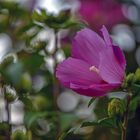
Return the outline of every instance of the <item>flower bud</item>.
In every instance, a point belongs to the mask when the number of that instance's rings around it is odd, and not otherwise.
[[[21,130],[16,130],[16,131],[12,133],[11,139],[14,140],[28,140],[28,139],[25,133]]]
[[[124,82],[122,86],[124,88],[130,87],[134,80],[135,74],[133,73],[131,73],[127,75]]]
[[[24,90],[30,90],[32,86],[32,80],[30,75],[28,74],[30,73],[24,73],[21,78],[21,85]]]
[[[130,73],[126,78],[127,83],[130,84],[133,82],[134,78],[134,73]]]
[[[4,58],[0,65],[2,66],[0,67],[6,67],[12,63],[13,63],[14,59],[15,58],[11,55],[12,56],[8,56]]]
[[[140,68],[138,68],[135,73],[134,80],[135,83],[140,83]]]
[[[48,103],[47,99],[42,96],[38,95],[39,96],[35,96],[33,99],[33,104],[35,109],[38,110],[46,110],[47,105],[48,107]]]
[[[124,112],[124,106],[121,100],[116,98],[114,99],[112,99],[108,105],[108,114],[110,117],[115,116],[122,116]]]
[[[9,86],[4,87],[6,88],[6,92],[4,93],[5,97],[5,98],[7,101],[7,102],[11,103],[17,100],[18,97],[17,96],[15,89],[14,89]]]

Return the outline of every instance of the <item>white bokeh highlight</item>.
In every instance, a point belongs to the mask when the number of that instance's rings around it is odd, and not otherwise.
[[[119,24],[115,26],[114,26],[112,30],[112,36],[113,40],[115,43],[116,44],[120,46],[118,47],[120,47],[124,50],[128,52],[132,51],[133,50],[134,50],[136,44],[135,43],[135,37],[132,31],[128,25],[123,24]]]
[[[60,110],[64,112],[71,112],[72,111],[77,107],[79,100],[78,96],[75,95],[75,94],[68,91],[61,93],[58,98],[57,100],[57,104]]]

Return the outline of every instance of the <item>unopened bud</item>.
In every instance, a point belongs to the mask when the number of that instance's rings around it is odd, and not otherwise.
[[[127,88],[131,86],[131,85],[134,81],[135,74],[133,73],[131,73],[127,75],[122,86],[123,88]]]
[[[133,82],[134,78],[134,73],[129,73],[131,74],[127,75],[126,80],[128,84]]]
[[[138,68],[135,73],[134,80],[135,83],[140,83],[140,68]]]
[[[112,99],[108,105],[108,114],[110,117],[115,116],[122,116],[124,112],[124,106],[121,100],[119,99]]]
[[[17,96],[15,89],[11,88],[10,86],[6,86],[5,88],[6,90],[5,94],[4,92],[5,98],[7,101],[8,102],[10,103],[16,101],[18,97]]]
[[[16,130],[16,131],[12,133],[11,139],[14,140],[28,140],[28,139],[25,133],[21,130]]]
[[[30,90],[32,86],[32,80],[30,75],[28,74],[30,73],[24,73],[21,78],[21,87],[25,90]]]
[[[12,56],[8,56],[3,59],[0,65],[3,67],[7,67],[9,64],[13,63],[14,59],[15,58],[11,55]]]
[[[33,99],[33,104],[35,109],[38,110],[46,110],[47,106],[48,106],[48,102],[47,99],[42,96],[38,95],[39,96],[35,96]]]

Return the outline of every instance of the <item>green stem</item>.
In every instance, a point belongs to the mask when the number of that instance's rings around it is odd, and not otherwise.
[[[53,92],[54,100],[55,110],[58,111],[57,103],[57,99],[60,93],[60,86],[58,81],[56,77],[54,75],[53,80]],[[56,54],[58,50],[58,31],[55,31],[55,47],[54,51],[52,55],[54,59],[54,74],[57,66],[57,61]],[[56,125],[57,126],[56,131],[57,132],[56,134],[56,138],[57,140],[60,134],[61,128],[60,121],[60,117],[58,113],[57,117],[58,115]]]
[[[11,126],[10,121],[11,115],[10,117],[11,113],[10,115],[11,111],[11,110],[8,102],[5,96],[6,90],[6,89],[3,82],[1,84],[1,88],[2,88],[5,102],[5,107],[7,114],[7,122],[9,125],[9,127],[6,134],[6,140],[11,140]]]
[[[124,114],[124,118],[123,122],[122,131],[121,140],[126,140],[126,135],[128,123],[129,113],[129,107],[132,95],[131,92],[127,97],[126,111]]]
[[[59,94],[59,85],[58,81],[54,75],[53,80],[53,88],[54,102],[56,110],[57,110],[57,98]],[[55,46],[53,54],[52,52],[52,56],[54,59],[54,69],[53,67],[54,70],[54,74],[57,66],[57,61],[56,54],[58,50],[58,34],[57,33],[59,32],[55,31],[54,35],[55,33]]]

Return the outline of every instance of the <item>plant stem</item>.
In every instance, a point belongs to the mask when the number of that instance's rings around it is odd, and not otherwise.
[[[5,99],[5,108],[7,112],[7,121],[9,125],[9,130],[7,131],[6,140],[11,140],[11,126],[10,121],[11,117],[10,113],[11,115],[11,110],[8,102],[6,98]],[[4,85],[3,88],[3,93],[5,94],[6,90]],[[3,96],[5,97],[5,95]]]
[[[57,110],[57,103],[56,105],[57,102],[57,98],[59,94],[59,89],[60,89],[58,81],[55,76],[53,78],[53,88],[54,102],[56,110]],[[58,35],[56,30],[55,33],[55,46],[54,51],[52,55],[54,59],[54,68],[53,68],[54,70],[54,74],[55,74],[56,67],[57,65],[57,61],[56,54],[58,50]]]
[[[60,90],[60,86],[58,81],[56,77],[54,75],[53,79],[53,90],[54,104],[55,110],[58,111],[57,103],[57,99],[60,93],[59,94]],[[58,50],[58,32],[56,31],[54,31],[55,39],[55,47],[53,52],[52,55],[54,59],[54,68],[53,66],[54,70],[54,74],[55,74],[55,72],[57,65],[57,61],[56,54]],[[57,125],[56,132],[57,132],[56,134],[56,138],[57,140],[60,134],[61,129],[60,131],[61,128],[60,123],[60,117],[58,113],[57,118],[56,127]]]
[[[129,106],[131,99],[132,95],[130,92],[127,97],[126,111],[124,114],[124,117],[122,131],[121,140],[126,140],[126,133],[128,124],[129,110]]]

